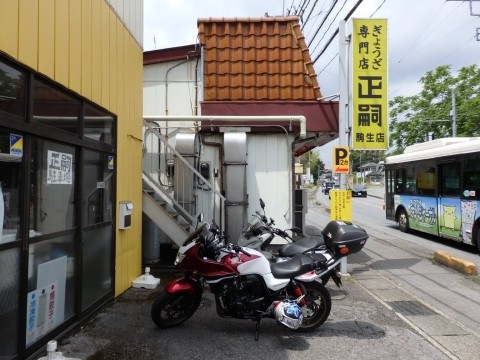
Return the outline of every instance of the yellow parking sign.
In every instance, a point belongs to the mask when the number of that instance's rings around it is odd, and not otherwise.
[[[350,157],[349,151],[349,147],[347,146],[343,146],[341,147],[334,147],[333,150],[333,173],[348,174],[350,171],[349,157]]]

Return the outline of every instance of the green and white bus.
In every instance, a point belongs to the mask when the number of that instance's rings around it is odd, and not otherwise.
[[[462,137],[438,139],[413,145],[406,148],[403,154],[387,157],[385,161],[385,202],[386,218],[398,222],[400,230],[406,232],[412,229],[476,246],[480,251],[480,137],[463,138]]]

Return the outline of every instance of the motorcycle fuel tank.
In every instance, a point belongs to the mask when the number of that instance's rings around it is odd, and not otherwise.
[[[262,253],[250,248],[245,248],[245,251],[249,253],[250,256],[243,253],[234,254],[230,254],[226,255],[223,259],[224,263],[230,267],[234,268],[240,274],[244,275],[249,274],[253,274],[266,275],[271,273],[270,262],[264,257]]]

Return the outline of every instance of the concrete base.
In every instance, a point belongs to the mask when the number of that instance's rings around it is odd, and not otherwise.
[[[160,279],[158,278],[153,277],[150,273],[150,268],[146,266],[145,270],[145,274],[142,275],[136,279],[132,282],[132,287],[137,288],[155,289],[160,282]]]
[[[468,275],[476,275],[478,274],[476,265],[469,261],[455,257],[451,256],[445,252],[441,251],[436,251],[434,254],[434,260],[444,265],[462,273]]]

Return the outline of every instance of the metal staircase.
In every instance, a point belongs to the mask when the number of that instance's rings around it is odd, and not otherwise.
[[[181,245],[190,232],[195,228],[198,214],[203,213],[205,221],[215,220],[223,231],[225,222],[225,198],[210,181],[205,178],[196,168],[198,163],[198,150],[194,144],[181,154],[171,143],[175,138],[168,138],[162,134],[159,126],[154,122],[144,121],[144,130],[143,171],[142,177],[143,183],[143,212],[166,236],[168,241]],[[181,136],[195,142],[196,134],[192,132],[186,133],[177,132],[177,136]]]

